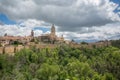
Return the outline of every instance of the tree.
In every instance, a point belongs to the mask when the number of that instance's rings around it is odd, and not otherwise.
[[[46,63],[42,64],[42,65],[40,69],[38,69],[37,74],[38,79],[43,80],[57,80],[58,79],[58,75],[57,75],[60,71],[60,69],[58,65],[50,65]]]

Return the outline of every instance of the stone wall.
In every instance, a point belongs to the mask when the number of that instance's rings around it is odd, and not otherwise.
[[[31,47],[28,46],[24,46],[25,49],[29,49]]]
[[[45,44],[39,45],[39,44],[34,46],[37,48],[41,48],[39,49],[44,48],[56,48],[58,46],[54,44]]]
[[[27,48],[28,50],[29,46],[25,46],[19,45],[17,46],[10,46],[0,47],[0,54],[7,54],[14,55],[14,53],[20,51],[22,49]]]
[[[4,49],[4,53],[12,55],[14,54],[15,48],[14,46],[6,46]]]
[[[32,46],[33,46],[39,49],[44,48],[51,48],[52,49],[60,46],[61,45],[53,44],[30,44],[32,45],[28,45],[22,46],[23,45],[14,46],[10,46],[0,47],[0,54],[7,54],[14,55],[14,53],[20,51],[22,49],[27,48],[25,49],[30,49],[31,47]],[[110,42],[99,42],[97,43],[91,43],[83,45],[79,44],[69,44],[70,47],[81,48],[92,48],[97,47],[95,48],[107,46],[111,45]]]
[[[15,48],[15,52],[17,52],[21,50],[22,49],[24,49],[24,46],[20,45],[16,47]]]
[[[5,48],[1,47],[0,48],[0,54],[4,53],[3,52],[3,49]]]
[[[24,46],[20,45],[16,46],[9,45],[11,46],[0,47],[0,54],[5,54],[14,55],[14,53],[20,51],[20,50],[25,48],[28,49],[30,48],[30,45],[28,46],[29,45]],[[32,45],[31,46],[35,46],[35,47],[40,49],[43,48],[56,48],[57,46],[58,45],[50,44],[41,44],[43,45],[38,44],[34,45],[36,44]]]

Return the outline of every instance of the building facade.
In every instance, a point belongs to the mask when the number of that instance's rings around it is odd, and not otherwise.
[[[39,39],[39,41],[47,43],[56,44],[54,43],[64,42],[64,39],[63,34],[61,37],[57,37],[56,32],[56,30],[54,24],[53,24],[51,28],[51,33],[49,34],[45,34],[38,37]]]
[[[15,44],[19,43],[22,44],[26,44],[31,41],[34,37],[34,33],[32,29],[31,34],[30,36],[26,36],[22,37],[23,36],[11,36],[6,34],[8,33],[5,33],[5,35],[0,37],[0,46],[4,46],[11,45],[15,43]]]

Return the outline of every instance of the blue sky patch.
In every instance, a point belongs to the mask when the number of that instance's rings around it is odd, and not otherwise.
[[[43,32],[44,33],[51,30],[50,29],[50,28],[39,27],[35,27],[34,30],[42,30]]]
[[[120,0],[109,0],[111,1],[120,5]]]
[[[1,23],[9,25],[12,24],[16,24],[16,22],[11,20],[4,14],[0,13],[0,22],[3,22]]]
[[[118,7],[120,7],[120,0],[109,0],[119,5],[114,11],[114,12],[118,13],[116,12],[120,12],[120,10],[118,10]]]

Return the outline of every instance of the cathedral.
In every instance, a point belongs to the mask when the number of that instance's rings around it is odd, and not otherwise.
[[[47,43],[55,44],[56,43],[64,42],[64,40],[63,36],[59,37],[57,37],[56,32],[56,30],[54,24],[53,24],[51,28],[51,33],[49,34],[45,34],[41,36],[38,37],[39,41]]]

